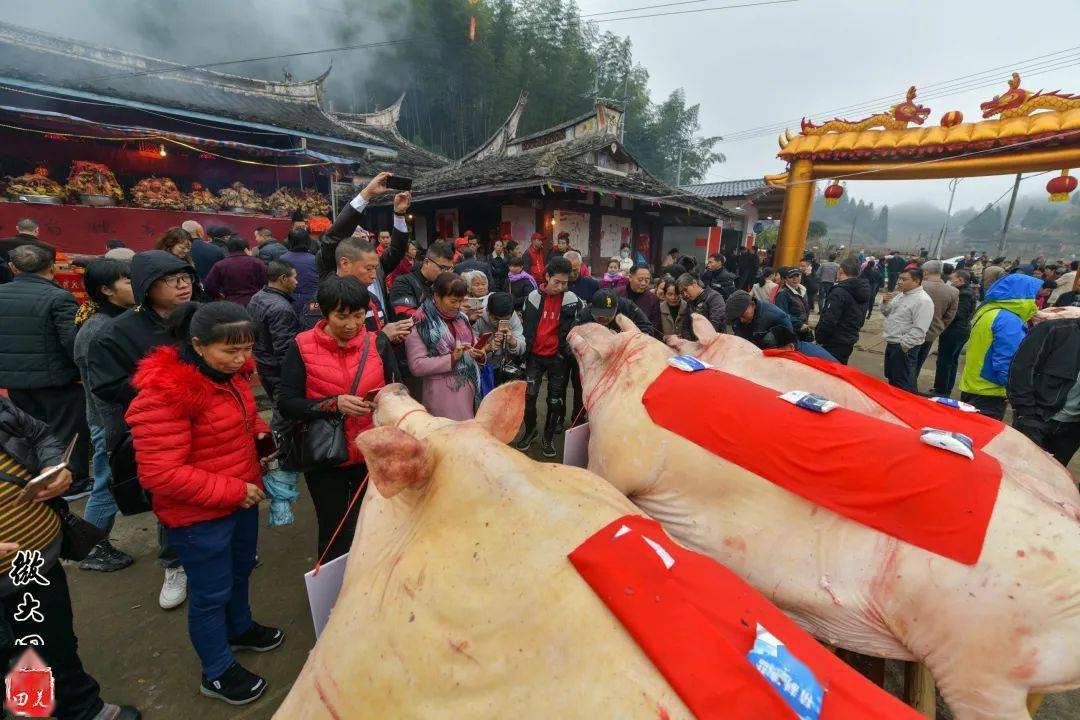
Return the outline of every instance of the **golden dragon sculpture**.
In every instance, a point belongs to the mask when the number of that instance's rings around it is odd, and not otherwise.
[[[1038,110],[1062,111],[1080,108],[1080,95],[1069,95],[1056,91],[1045,93],[1041,91],[1032,93],[1020,87],[1020,76],[1015,71],[1008,82],[1008,91],[980,105],[984,119],[999,115],[1001,120],[1027,116]]]
[[[930,109],[915,102],[916,92],[915,86],[911,86],[907,92],[906,100],[891,107],[889,111],[873,115],[858,121],[843,120],[838,118],[818,125],[804,118],[801,123],[801,131],[803,135],[820,135],[832,132],[849,132],[866,130],[873,128],[896,129],[906,129],[910,123],[921,125],[931,113]]]

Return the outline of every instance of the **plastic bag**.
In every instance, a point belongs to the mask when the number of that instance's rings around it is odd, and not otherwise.
[[[281,526],[293,524],[294,520],[292,505],[300,495],[297,489],[299,473],[278,468],[267,471],[263,478],[264,490],[267,497],[270,501],[269,526]]]
[[[696,372],[714,367],[692,356],[684,355],[669,358],[668,364],[677,369],[687,372]]]
[[[935,396],[930,398],[931,401],[969,413],[975,413],[979,412],[978,408],[968,403],[945,397]]]

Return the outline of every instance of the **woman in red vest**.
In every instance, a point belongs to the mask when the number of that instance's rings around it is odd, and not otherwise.
[[[267,651],[281,644],[284,632],[253,622],[248,597],[249,576],[255,564],[258,529],[258,502],[263,499],[259,446],[268,439],[268,428],[258,416],[249,382],[254,369],[251,356],[256,327],[244,308],[228,301],[205,304],[184,303],[169,318],[170,331],[182,344],[156,347],[140,363],[131,383],[139,392],[124,416],[131,430],[140,482],[152,496],[153,511],[167,530],[169,545],[175,550],[188,576],[189,634],[202,666],[201,693],[236,706],[252,702],[262,695],[268,684],[236,662],[233,650]]]
[[[399,380],[396,361],[389,341],[385,335],[364,328],[369,305],[369,291],[352,276],[328,275],[320,284],[316,299],[324,318],[312,329],[299,334],[287,351],[283,362],[277,409],[286,420],[301,422],[340,413],[345,419],[344,427],[349,453],[349,459],[340,465],[326,465],[307,470],[305,477],[316,513],[318,528],[318,552],[325,562],[347,553],[354,536],[360,501],[352,502],[366,474],[363,456],[354,443],[356,436],[371,427],[374,404],[363,399],[369,392]],[[340,524],[342,528],[331,544],[331,538]]]

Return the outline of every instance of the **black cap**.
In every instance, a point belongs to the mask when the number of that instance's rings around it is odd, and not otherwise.
[[[509,318],[513,312],[513,303],[510,295],[506,293],[497,292],[489,295],[487,299],[487,309],[489,313],[495,317],[500,319]]]
[[[593,297],[591,304],[591,311],[594,318],[601,317],[607,318],[616,315],[618,311],[618,300],[614,292],[609,289],[604,289],[597,292]]]
[[[739,290],[732,293],[725,303],[725,315],[728,323],[732,323],[742,316],[751,303],[752,299],[748,292]]]
[[[781,274],[782,278],[786,279],[793,276],[797,275],[801,276],[802,272],[800,268],[796,267],[789,267],[782,269]]]

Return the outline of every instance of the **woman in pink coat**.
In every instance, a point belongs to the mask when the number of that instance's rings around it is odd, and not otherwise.
[[[460,309],[467,292],[466,284],[457,274],[446,272],[438,276],[433,285],[433,297],[425,301],[414,317],[414,327],[406,342],[406,351],[409,368],[414,376],[423,378],[421,401],[431,414],[457,420],[473,419],[476,405],[479,401],[480,371],[479,365],[486,361],[484,349],[474,347],[476,341],[467,318]]]

